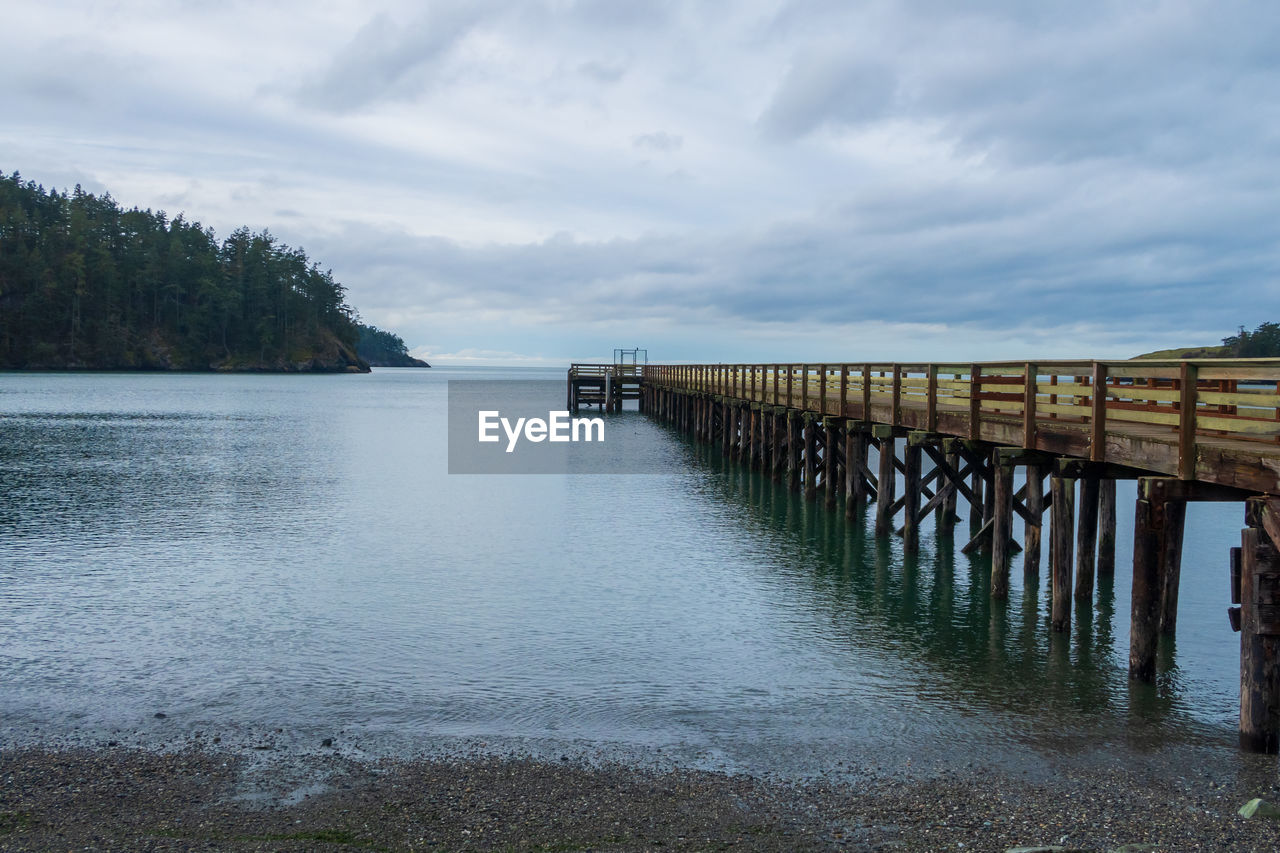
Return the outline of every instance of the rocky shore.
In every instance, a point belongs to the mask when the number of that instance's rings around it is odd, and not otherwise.
[[[1226,776],[1192,768],[1158,777],[1114,768],[1077,769],[1032,779],[1003,771],[975,770],[926,778],[872,778],[862,782],[792,782],[693,770],[646,770],[614,764],[601,765],[480,755],[447,759],[362,761],[324,750],[285,762],[259,761],[255,756],[205,749],[164,752],[107,748],[0,750],[0,850],[490,850],[494,851],[803,850],[1003,851],[1018,847],[1110,851],[1280,851],[1280,821],[1240,817],[1237,809],[1255,796],[1280,801],[1280,780],[1273,761],[1243,760]]]

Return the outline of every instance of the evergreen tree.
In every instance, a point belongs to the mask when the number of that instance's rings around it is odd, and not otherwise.
[[[1280,357],[1280,324],[1273,322],[1263,322],[1252,332],[1246,331],[1244,327],[1240,326],[1237,334],[1223,339],[1223,344],[1229,348],[1233,357],[1245,358],[1260,357]]]
[[[362,323],[358,325],[359,333],[357,351],[361,358],[375,366],[406,367],[430,367],[426,362],[410,356],[404,341],[396,334]]]
[[[364,366],[355,354],[358,332],[354,311],[346,304],[344,287],[299,250],[281,244],[267,231],[255,234],[241,227],[219,245],[213,231],[180,215],[170,220],[164,211],[122,209],[107,193],[97,197],[78,186],[70,193],[45,189],[15,173],[0,176],[0,367],[97,368],[272,369]]]

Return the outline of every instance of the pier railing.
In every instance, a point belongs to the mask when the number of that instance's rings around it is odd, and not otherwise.
[[[982,437],[984,421],[1020,426],[1023,446],[1035,448],[1037,432],[1047,425],[1088,431],[1091,461],[1107,461],[1107,432],[1116,430],[1177,437],[1180,476],[1193,479],[1199,441],[1210,438],[1280,445],[1280,359],[1176,360],[943,363],[729,364],[652,365],[642,368],[646,381],[683,390],[715,394],[834,416],[860,419],[919,429]]]
[[[570,365],[569,374],[569,379],[590,378],[642,378],[645,365],[632,365],[626,364],[618,365],[579,363],[575,363]]]

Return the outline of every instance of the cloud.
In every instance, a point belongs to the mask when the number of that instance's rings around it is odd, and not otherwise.
[[[634,136],[632,140],[633,147],[650,150],[662,153],[669,153],[677,151],[683,146],[683,137],[665,132],[653,132]]]
[[[1057,198],[1020,194],[1007,199],[988,187],[943,186],[902,196],[896,207],[888,194],[823,218],[811,217],[748,230],[692,235],[662,234],[627,240],[581,241],[561,237],[523,245],[464,246],[452,241],[384,233],[369,257],[354,256],[347,247],[371,245],[368,236],[342,236],[326,249],[391,304],[416,304],[453,312],[490,311],[513,323],[521,314],[560,324],[603,322],[614,317],[675,320],[692,316],[725,326],[775,321],[820,324],[912,321],[997,331],[1011,324],[1075,322],[1150,330],[1181,322],[1187,315],[1229,330],[1251,293],[1280,295],[1271,273],[1280,266],[1280,244],[1266,242],[1273,225],[1233,213],[1247,197],[1206,201],[1196,217],[1166,216],[1151,208],[1140,215],[1113,202],[1134,193],[1173,198],[1198,194],[1194,185],[1168,187],[1134,178],[1129,185],[1103,189],[1090,180]],[[1235,216],[1237,231],[1223,235],[1210,226],[1221,218]]]
[[[1260,0],[1045,3],[803,0],[624,4],[559,0],[410,2],[254,5],[255,27],[206,4],[18,5],[0,35],[4,168],[49,184],[108,188],[124,205],[179,207],[224,235],[239,224],[268,229],[333,269],[365,316],[444,353],[603,354],[632,335],[705,359],[748,346],[841,355],[842,347],[908,348],[914,340],[1030,357],[1061,348],[1054,334],[1107,351],[1212,342],[1280,305],[1280,69],[1280,9]]]
[[[460,43],[491,10],[493,4],[479,0],[438,0],[403,26],[384,12],[371,18],[318,76],[304,85],[299,91],[303,101],[309,105],[340,112],[359,109],[384,98],[413,99],[435,82],[445,62]]]
[[[618,82],[626,72],[625,66],[618,64],[612,64],[594,60],[579,63],[577,69],[579,73],[601,84],[612,84]]]
[[[886,66],[875,62],[853,61],[832,51],[800,57],[787,73],[760,120],[761,126],[774,135],[786,138],[800,137],[826,124],[854,126],[871,122],[884,116],[893,104],[897,82],[894,73]]]

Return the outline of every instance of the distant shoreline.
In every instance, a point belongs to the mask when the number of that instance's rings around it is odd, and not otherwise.
[[[401,359],[388,359],[368,360],[369,367],[423,368],[430,368],[433,366],[423,360],[406,355]]]
[[[267,367],[219,368],[171,368],[148,366],[133,367],[119,366],[99,367],[77,366],[72,367],[28,366],[18,367],[0,365],[0,373],[41,374],[66,373],[89,374],[176,374],[199,375],[233,375],[256,374],[299,375],[367,374],[371,372],[368,367],[362,368],[354,364],[342,367],[289,367],[283,368]]]

